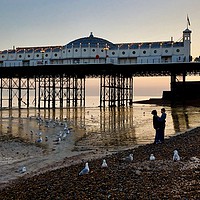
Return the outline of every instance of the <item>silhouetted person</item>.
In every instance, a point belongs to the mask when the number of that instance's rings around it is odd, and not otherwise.
[[[155,135],[155,139],[154,143],[157,144],[160,142],[160,128],[161,122],[160,124],[159,117],[157,115],[157,111],[156,110],[152,110],[151,114],[153,115],[153,128],[154,128],[156,132]]]
[[[162,142],[164,141],[165,125],[166,121],[166,117],[165,108],[162,108],[161,111],[161,117],[159,119],[160,124],[160,128],[159,133],[160,131],[159,137],[160,135],[159,139],[161,143]]]

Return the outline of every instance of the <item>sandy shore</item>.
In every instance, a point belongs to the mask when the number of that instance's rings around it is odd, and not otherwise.
[[[178,135],[165,140],[164,144],[150,144],[109,155],[98,153],[93,151],[84,153],[70,157],[67,157],[60,162],[55,163],[46,167],[39,172],[25,174],[21,177],[8,183],[1,188],[0,195],[0,199],[200,199],[200,152],[199,148],[200,140],[200,128],[196,128],[183,134]],[[83,168],[86,161],[89,163],[90,171],[88,175],[79,176],[78,174]],[[173,152],[176,148],[182,160],[175,162],[172,160]],[[35,147],[31,147],[29,154],[30,158],[41,151],[37,149],[37,153]],[[102,158],[106,159],[108,164],[108,168],[101,168]],[[132,152],[134,157],[132,162],[127,162],[125,158]],[[150,161],[149,156],[153,153],[157,159],[154,161]]]
[[[37,174],[43,173],[46,171],[59,168],[65,166],[69,166],[73,164],[79,163],[85,159],[91,159],[101,157],[104,155],[108,154],[108,152],[104,151],[81,149],[74,151],[74,145],[67,144],[68,148],[66,150],[66,144],[62,143],[58,145],[55,144],[54,148],[48,151],[43,144],[38,144],[36,145],[32,143],[26,143],[18,139],[11,139],[13,138],[7,139],[3,138],[0,142],[0,188],[2,188],[9,184],[12,181],[22,177],[30,177]],[[22,167],[26,167],[26,172],[21,174],[20,170]],[[64,149],[62,153],[60,149]]]

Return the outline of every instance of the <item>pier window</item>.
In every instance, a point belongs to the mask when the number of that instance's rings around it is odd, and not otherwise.
[[[132,54],[136,54],[136,52],[134,51],[132,51]]]

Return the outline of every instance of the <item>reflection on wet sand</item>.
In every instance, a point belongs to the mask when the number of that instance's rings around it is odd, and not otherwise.
[[[200,113],[199,112],[199,108],[197,107],[179,107],[175,108],[171,108],[171,114],[173,121],[174,128],[175,132],[181,132],[188,129],[193,128],[196,126],[199,126],[199,117]]]
[[[1,115],[0,122],[1,123],[0,130],[0,135],[10,135],[21,138],[32,143],[34,143],[38,137],[37,133],[40,131],[43,132],[43,137],[49,137],[53,141],[60,131],[63,131],[63,127],[54,127],[53,122],[59,122],[66,125],[72,129],[73,134],[71,134],[68,143],[75,145],[77,150],[84,149],[96,149],[100,148],[113,149],[129,148],[144,141],[147,143],[152,141],[154,137],[154,131],[152,127],[152,117],[150,114],[151,110],[155,108],[159,111],[160,107],[148,106],[144,107],[124,107],[120,108],[116,107],[102,109],[100,108],[79,108],[57,109],[51,109],[39,110],[32,109],[10,110],[1,110],[0,115]],[[167,117],[166,136],[172,135],[178,132],[182,132],[193,127],[199,126],[200,113],[198,107],[183,107],[173,108],[167,107]],[[44,120],[43,125],[36,120],[39,115]],[[47,122],[52,122],[51,126],[47,126]],[[53,148],[52,145],[48,145],[48,148]]]
[[[84,145],[87,143],[88,146],[94,146],[104,148],[104,147],[109,148],[118,148],[123,147],[127,148],[134,145],[136,142],[134,125],[133,124],[133,109],[132,107],[124,108],[120,108],[112,107],[114,108],[109,108],[100,110],[98,115],[91,115],[89,119],[88,117],[86,120],[86,131],[84,137],[80,139],[80,140],[76,142],[76,145],[80,145],[78,146]]]

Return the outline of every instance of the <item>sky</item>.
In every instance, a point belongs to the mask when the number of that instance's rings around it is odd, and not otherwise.
[[[64,45],[76,39],[89,36],[92,31],[94,36],[106,39],[114,43],[163,41],[170,40],[172,36],[174,41],[178,41],[182,36],[182,32],[187,28],[187,14],[191,22],[189,27],[192,31],[192,54],[193,58],[200,56],[200,28],[199,24],[200,14],[199,10],[200,6],[200,0],[123,0],[1,0],[0,13],[0,50],[11,49],[13,46],[18,47],[33,46]],[[159,87],[169,88],[169,78],[163,76],[159,81]],[[143,86],[143,78],[141,81],[137,78],[138,91],[142,90],[147,92]],[[150,85],[158,85],[155,79],[147,79]],[[158,89],[157,93],[160,93],[160,89]]]

